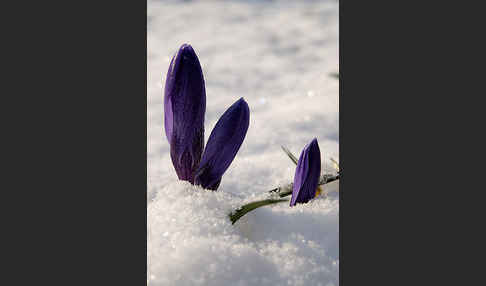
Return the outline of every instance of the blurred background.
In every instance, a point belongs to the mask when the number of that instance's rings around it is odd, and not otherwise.
[[[242,196],[248,196],[293,180],[295,166],[281,150],[281,145],[287,146],[298,158],[302,149],[312,138],[317,137],[322,155],[322,169],[331,170],[330,157],[339,160],[339,81],[333,74],[338,73],[338,16],[339,4],[336,0],[310,1],[263,1],[245,0],[211,1],[162,1],[148,0],[148,30],[148,119],[148,195],[150,199],[158,188],[177,178],[171,163],[168,144],[163,128],[163,89],[170,59],[183,43],[190,43],[198,55],[203,71],[206,85],[207,103],[205,127],[206,141],[219,116],[237,99],[243,96],[250,106],[250,126],[245,140],[237,156],[223,178],[219,190]]]

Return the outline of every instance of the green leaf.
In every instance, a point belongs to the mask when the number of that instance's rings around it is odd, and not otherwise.
[[[283,150],[296,165],[298,164],[298,160],[286,147],[282,146],[281,147]]]
[[[333,163],[334,164],[334,168],[338,171],[339,171],[339,166],[338,162],[331,157],[330,159]]]
[[[268,205],[288,201],[287,199],[265,199],[267,200],[258,201],[247,204],[238,209],[229,215],[229,217],[232,223],[233,224],[243,216],[247,213],[257,208]]]

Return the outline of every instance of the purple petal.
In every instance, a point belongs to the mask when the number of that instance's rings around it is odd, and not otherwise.
[[[320,151],[317,140],[315,137],[304,149],[301,154],[295,172],[292,196],[290,206],[293,206],[297,203],[306,203],[310,200],[315,197],[317,187],[321,170],[321,164]]]
[[[246,135],[249,125],[249,109],[248,105],[242,97],[230,107],[226,111],[219,119],[211,133],[207,143],[206,148],[202,157],[201,163],[195,175],[195,184],[200,185],[207,189],[216,190],[220,183],[222,176],[229,166],[235,157]]]
[[[204,146],[204,120],[206,104],[205,84],[201,67],[198,59],[192,47],[187,44],[183,44],[175,56],[173,57],[167,73],[164,96],[164,117],[165,133],[170,145],[170,149],[171,159],[179,179],[194,183],[194,172],[199,164]]]

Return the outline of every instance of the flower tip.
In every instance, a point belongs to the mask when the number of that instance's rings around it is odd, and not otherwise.
[[[190,44],[184,43],[184,45],[183,43],[179,49],[179,51],[187,53],[194,53],[194,50]]]
[[[317,138],[315,138],[309,143],[308,148],[318,148],[319,150],[319,146],[318,143]]]
[[[249,115],[249,108],[248,104],[244,99],[242,96],[240,99],[236,101],[233,105],[235,108],[236,109],[243,109],[247,115],[248,113]]]
[[[198,60],[197,56],[194,50],[191,45],[187,44],[183,44],[179,49],[176,58],[181,59],[179,60],[187,62],[185,61],[193,62],[197,60]]]

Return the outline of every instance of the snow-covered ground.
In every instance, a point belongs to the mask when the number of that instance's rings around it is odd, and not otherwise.
[[[330,157],[339,158],[339,137],[338,114],[339,107],[338,80],[328,74],[338,72],[338,4],[337,0],[321,1],[156,1],[148,0],[148,7],[148,200],[148,285],[338,285],[339,262],[338,219],[339,206],[337,194],[326,198],[320,197],[307,204],[290,208],[287,203],[259,208],[246,215],[233,226],[227,217],[228,213],[242,204],[262,198],[265,191],[293,181],[295,166],[281,149],[281,145],[288,147],[298,157],[302,149],[312,138],[317,137],[321,151],[323,170],[331,171]],[[163,89],[170,59],[183,42],[191,44],[199,57],[205,77],[207,100],[205,132],[206,141],[219,116],[237,99],[243,96],[250,106],[250,126],[244,142],[237,156],[223,177],[218,193],[207,191],[178,180],[172,165],[163,126]],[[338,182],[327,185],[328,189],[338,189]]]

